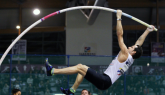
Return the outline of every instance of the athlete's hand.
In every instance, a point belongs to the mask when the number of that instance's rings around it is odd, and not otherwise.
[[[117,10],[117,15],[116,13],[117,19],[121,19],[122,14],[122,10]]]
[[[150,32],[154,31],[155,27],[152,25],[150,26],[153,28],[148,28],[146,29]]]

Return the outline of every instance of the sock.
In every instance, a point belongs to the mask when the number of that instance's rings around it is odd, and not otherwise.
[[[52,75],[56,75],[54,73],[54,70],[56,69],[52,68],[51,73]]]
[[[74,93],[76,92],[77,91],[72,88],[70,88],[70,90],[73,94]]]

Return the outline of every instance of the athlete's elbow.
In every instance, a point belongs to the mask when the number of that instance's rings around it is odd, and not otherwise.
[[[121,32],[117,32],[117,36],[123,36],[123,33]]]

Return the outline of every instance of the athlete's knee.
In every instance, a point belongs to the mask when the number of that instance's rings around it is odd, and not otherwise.
[[[88,68],[86,65],[78,64],[77,65],[77,69],[80,70],[84,70]]]
[[[83,68],[83,65],[81,64],[77,64],[77,68],[79,69]]]

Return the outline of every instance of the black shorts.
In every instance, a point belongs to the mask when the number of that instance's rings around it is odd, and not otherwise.
[[[87,72],[84,78],[86,79],[94,85],[99,89],[101,90],[105,90],[109,88],[112,84],[110,77],[108,75],[104,74],[97,73],[96,71],[90,68],[88,68]]]

